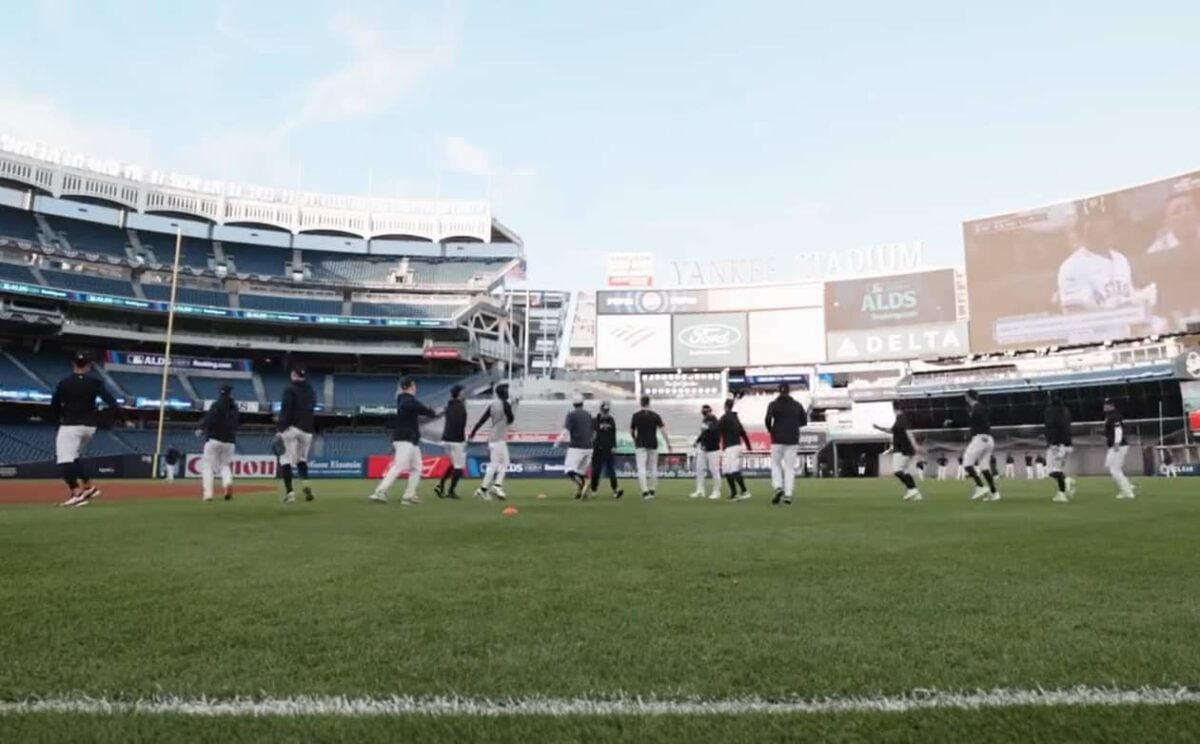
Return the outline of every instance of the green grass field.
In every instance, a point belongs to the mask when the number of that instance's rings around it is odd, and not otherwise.
[[[0,508],[0,702],[62,696],[130,700],[147,697],[460,696],[491,699],[643,696],[706,699],[900,695],[915,691],[1200,685],[1199,481],[1144,479],[1136,502],[1116,501],[1108,481],[1084,479],[1073,504],[1051,505],[1049,482],[1003,482],[1001,503],[969,502],[965,483],[924,483],[927,501],[903,504],[893,480],[801,482],[793,507],[770,507],[767,483],[753,482],[756,498],[744,504],[687,500],[691,482],[664,483],[657,501],[573,501],[566,481],[510,481],[517,516],[501,516],[501,503],[433,500],[416,507],[369,505],[367,482],[317,481],[318,501],[283,506],[269,493],[206,504],[196,500],[110,501],[75,510],[35,504]],[[1196,741],[1200,705],[1171,706],[1063,707],[846,713],[482,718],[469,716],[200,718],[168,715],[33,713],[0,715],[0,740],[467,740],[858,741]]]

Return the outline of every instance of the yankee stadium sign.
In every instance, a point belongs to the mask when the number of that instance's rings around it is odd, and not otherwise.
[[[777,283],[795,281],[832,279],[875,274],[886,274],[918,270],[923,265],[923,245],[919,242],[880,245],[832,252],[803,252],[784,257],[778,256],[755,258],[710,260],[670,260],[671,273],[670,278],[676,286],[703,286]]]

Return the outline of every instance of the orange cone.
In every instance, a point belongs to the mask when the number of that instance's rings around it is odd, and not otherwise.
[[[502,510],[502,514],[509,516],[515,515],[519,512],[514,506],[509,506]]]

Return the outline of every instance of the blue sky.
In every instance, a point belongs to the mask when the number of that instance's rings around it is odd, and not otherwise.
[[[921,239],[930,264],[961,264],[961,220],[1153,180],[1200,167],[1200,3],[1146,0],[1137,4],[1075,0],[992,3],[930,2],[578,2],[166,2],[39,0],[7,4],[0,30],[8,61],[0,71],[0,131],[56,145],[191,174],[324,191],[431,196],[493,197],[496,215],[526,239],[532,284],[581,289],[601,284],[604,251],[653,250],[661,266],[674,259],[769,256]]]

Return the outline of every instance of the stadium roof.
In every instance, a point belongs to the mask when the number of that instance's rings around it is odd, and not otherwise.
[[[294,233],[340,233],[362,237],[407,236],[438,242],[448,240],[469,240],[522,243],[514,232],[494,219],[488,200],[404,199],[331,194],[256,186],[150,170],[134,165],[70,153],[0,135],[0,179],[58,197],[98,201],[134,211],[191,217],[218,224],[266,226]]]

